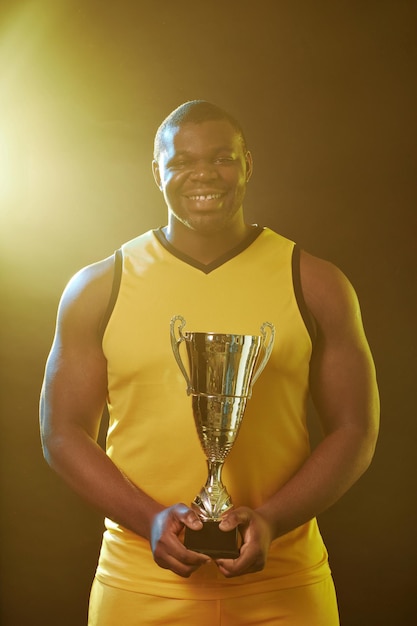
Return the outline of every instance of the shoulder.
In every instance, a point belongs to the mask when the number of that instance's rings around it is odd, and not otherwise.
[[[301,251],[300,258],[300,275],[303,294],[307,306],[317,323],[319,329],[345,328],[360,323],[360,308],[356,293],[350,281],[340,269],[332,263]]]
[[[62,295],[58,310],[58,326],[64,329],[68,326],[83,327],[87,330],[93,330],[99,333],[100,327],[108,305],[112,289],[115,265],[115,257],[113,255],[103,260],[85,267],[75,274],[68,283]]]

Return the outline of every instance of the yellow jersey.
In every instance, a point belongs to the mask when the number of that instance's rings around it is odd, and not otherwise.
[[[185,331],[259,335],[262,322],[274,323],[276,335],[272,354],[249,399],[237,439],[224,465],[223,481],[235,505],[256,508],[275,493],[302,465],[310,453],[306,416],[309,370],[313,336],[300,286],[298,249],[293,242],[267,228],[255,227],[243,243],[210,266],[204,266],[176,251],[165,239],[161,230],[150,231],[123,245],[120,285],[103,337],[103,349],[108,362],[108,404],[110,419],[107,440],[107,454],[129,479],[157,501],[167,506],[180,502],[190,504],[206,480],[207,468],[194,423],[190,398],[186,393],[186,384],[173,355],[170,339],[170,319],[178,314],[186,319]],[[267,563],[263,571],[226,580],[212,563],[203,567],[186,580],[155,564],[148,541],[108,519],[97,571],[99,581],[124,589],[176,598],[217,599],[315,583],[329,575],[327,553],[316,523],[314,519],[272,542]]]

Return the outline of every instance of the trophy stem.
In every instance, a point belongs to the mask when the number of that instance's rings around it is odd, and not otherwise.
[[[221,519],[222,514],[229,510],[232,506],[231,498],[222,482],[221,475],[224,461],[211,460],[207,460],[208,471],[208,475],[206,483],[194,500],[193,504],[195,505],[202,520],[209,521],[217,521]]]

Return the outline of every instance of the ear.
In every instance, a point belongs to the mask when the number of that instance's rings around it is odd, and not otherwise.
[[[154,179],[159,189],[162,191],[162,186],[160,172],[159,166],[158,162],[154,159],[152,162],[152,168]]]
[[[246,168],[246,182],[250,182],[249,181],[252,175],[253,169],[253,162],[252,155],[250,151],[247,151],[245,156]]]

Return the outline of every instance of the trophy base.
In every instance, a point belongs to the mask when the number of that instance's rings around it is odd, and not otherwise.
[[[202,529],[197,531],[190,529],[186,526],[185,530],[184,545],[190,550],[205,554],[215,559],[222,558],[236,559],[239,555],[238,540],[238,528],[228,531],[223,531],[219,529],[220,522],[214,521],[204,521]]]

